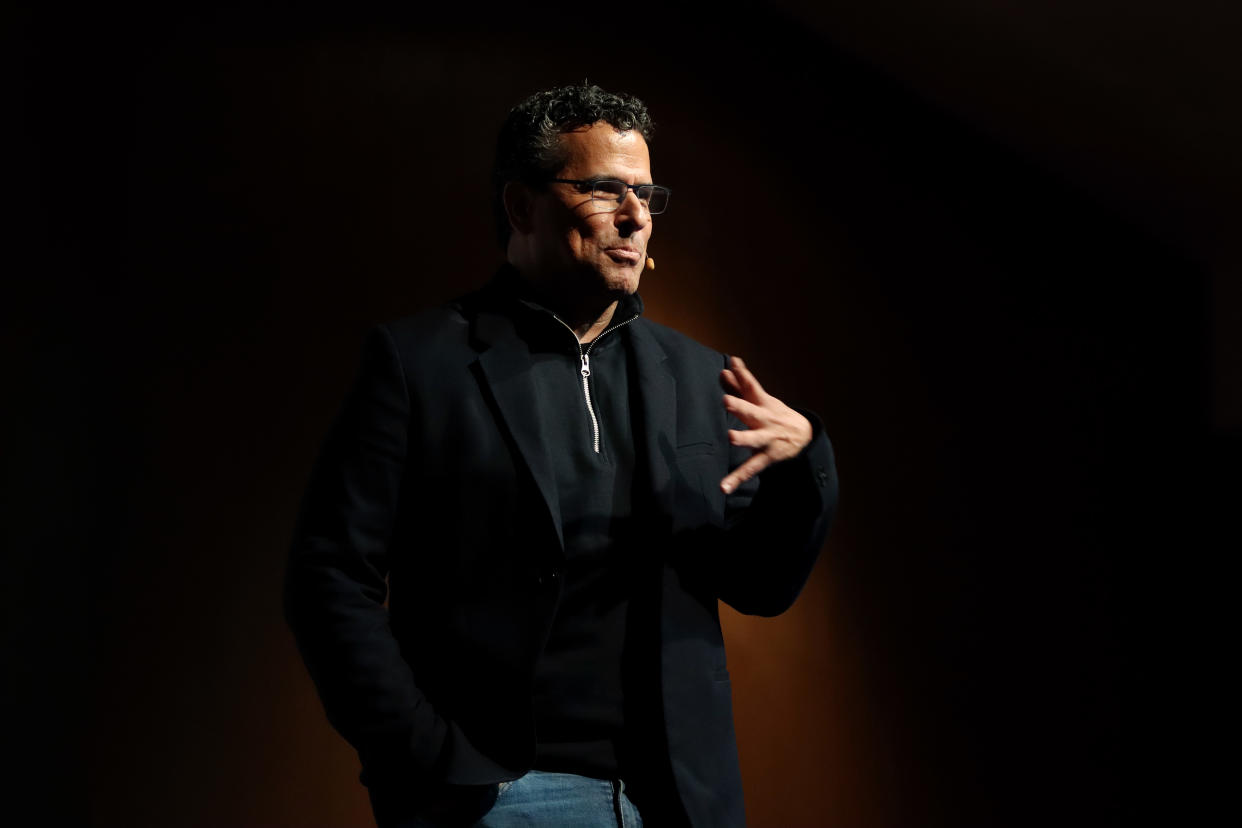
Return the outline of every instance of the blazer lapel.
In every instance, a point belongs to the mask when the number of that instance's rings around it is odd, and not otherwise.
[[[476,315],[474,332],[482,350],[478,360],[481,375],[496,402],[504,422],[533,477],[553,521],[562,553],[564,542],[558,492],[547,447],[544,442],[531,372],[531,356],[525,341],[516,333],[512,321],[503,314],[484,309]],[[676,459],[676,425],[677,383],[669,369],[667,354],[641,321],[629,326],[638,380],[638,401],[642,417],[641,439],[635,434],[635,451],[643,453],[650,478],[650,489],[657,507],[667,516],[674,513],[674,494],[671,468]]]
[[[667,364],[667,354],[641,321],[629,325],[639,384],[640,405],[643,418],[643,446],[636,438],[635,451],[644,451],[650,476],[651,491],[657,506],[667,515],[673,514],[673,492],[671,468],[676,459],[676,428],[677,384]]]
[[[544,442],[531,372],[531,357],[527,344],[515,331],[511,320],[502,315],[484,310],[479,313],[475,326],[476,336],[485,347],[478,360],[483,378],[496,402],[504,422],[538,487],[555,527],[560,550],[565,551],[558,493],[549,455]]]

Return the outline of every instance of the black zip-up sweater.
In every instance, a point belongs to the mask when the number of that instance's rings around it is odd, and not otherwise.
[[[634,497],[635,457],[630,404],[630,371],[625,326],[642,312],[641,300],[635,295],[620,300],[608,328],[590,343],[580,344],[572,329],[531,297],[520,299],[520,328],[531,350],[535,395],[559,493],[566,561],[554,625],[536,668],[533,701],[538,742],[535,768],[603,778],[621,777],[627,732],[626,714],[634,715],[635,703],[656,680],[636,641],[627,640],[627,627],[641,622],[630,615],[632,597],[644,563],[635,511],[643,499]]]

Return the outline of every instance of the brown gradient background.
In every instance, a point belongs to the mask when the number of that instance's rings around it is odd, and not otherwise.
[[[730,15],[710,6],[565,6],[558,11],[376,3],[314,11],[287,3],[5,11],[11,135],[3,290],[5,752],[12,763],[0,823],[110,826],[367,826],[370,818],[353,751],[329,729],[280,614],[280,580],[296,507],[316,449],[352,376],[365,329],[479,285],[495,266],[486,182],[494,130],[508,107],[533,90],[585,78],[644,97],[658,121],[653,168],[677,192],[651,243],[660,267],[642,282],[649,316],[748,360],[771,391],[821,412],[837,448],[842,482],[841,515],[801,601],[779,620],[724,614],[750,823],[757,826],[941,826],[1215,824],[1238,817],[1237,551],[1236,510],[1242,422],[1238,209],[1242,192],[1239,15],[1232,4],[1100,1],[758,3]]]

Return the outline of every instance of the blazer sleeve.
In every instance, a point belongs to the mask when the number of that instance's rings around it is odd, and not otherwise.
[[[808,579],[830,527],[838,502],[838,480],[833,449],[819,417],[811,411],[797,408],[812,423],[813,439],[796,457],[771,465],[726,497],[725,525],[712,550],[714,578],[718,596],[733,608],[745,614],[772,616],[782,613],[793,604]],[[730,446],[729,469],[735,468],[750,456],[749,448]],[[726,427],[736,429],[746,427],[729,414]]]
[[[386,607],[389,539],[394,525],[401,481],[405,472],[410,404],[401,363],[388,328],[379,325],[368,333],[357,378],[321,449],[302,503],[287,564],[284,591],[284,612],[332,725],[357,749],[363,766],[363,781],[370,785],[377,775],[399,774],[407,778],[424,776],[436,766],[450,727],[421,693],[390,629]]]

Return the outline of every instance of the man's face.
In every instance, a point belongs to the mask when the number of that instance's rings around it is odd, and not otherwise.
[[[537,193],[532,213],[531,241],[538,277],[547,287],[577,296],[616,296],[635,293],[645,266],[647,245],[652,229],[652,217],[631,190],[620,203],[607,204],[591,201],[591,194],[572,184],[548,183],[545,191]],[[620,132],[605,122],[560,135],[567,161],[556,178],[582,180],[614,178],[629,184],[652,184],[649,154],[646,142],[638,131]]]

